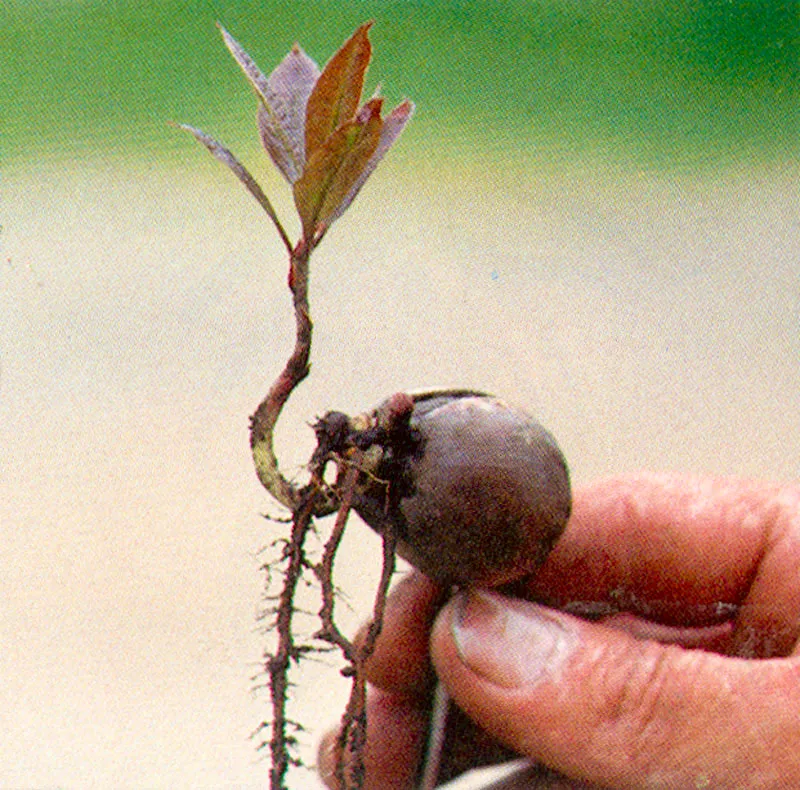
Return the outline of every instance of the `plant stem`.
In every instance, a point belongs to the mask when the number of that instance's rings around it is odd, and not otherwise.
[[[296,326],[296,336],[294,349],[281,372],[251,418],[250,439],[254,463],[261,483],[278,501],[294,512],[300,501],[300,491],[284,477],[279,468],[273,445],[274,429],[283,407],[293,391],[308,374],[310,369],[309,362],[313,327],[310,316],[308,297],[309,263],[311,249],[302,239],[291,252],[290,260],[289,286],[292,293]]]

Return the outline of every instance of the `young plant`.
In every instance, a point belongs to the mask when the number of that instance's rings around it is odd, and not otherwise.
[[[371,56],[370,22],[360,26],[321,70],[297,44],[267,78],[240,44],[220,25],[224,42],[252,86],[258,100],[257,124],[264,148],[291,187],[302,230],[300,238],[293,244],[263,188],[230,150],[198,128],[181,125],[236,175],[272,221],[287,251],[289,261],[288,282],[293,300],[296,329],[294,350],[251,419],[250,440],[256,472],[264,487],[291,512],[291,531],[279,563],[283,584],[274,610],[275,650],[265,657],[272,702],[270,737],[272,790],[284,789],[287,770],[296,760],[290,750],[295,741],[286,709],[290,666],[315,647],[298,644],[293,625],[297,587],[307,573],[315,575],[321,587],[320,628],[314,637],[338,647],[350,665],[344,673],[352,676],[352,692],[342,726],[340,778],[341,787],[356,788],[363,784],[363,744],[366,732],[364,664],[379,634],[385,597],[394,568],[395,536],[384,534],[383,569],[368,637],[359,647],[346,638],[335,623],[333,561],[346,525],[354,485],[360,473],[358,453],[346,459],[317,450],[309,465],[309,482],[299,487],[283,475],[275,453],[273,437],[278,418],[289,396],[308,374],[313,327],[308,298],[309,263],[311,255],[334,222],[342,216],[409,120],[415,107],[406,100],[383,117],[383,99],[376,95],[362,103],[364,79]],[[315,518],[335,512],[337,516],[319,563],[310,562],[304,547]],[[339,480],[334,488],[324,482],[324,468],[331,459],[339,466]]]
[[[242,47],[220,27],[225,42],[259,98],[258,125],[263,145],[292,190],[302,229],[298,242],[292,243],[266,194],[238,159],[226,148],[197,128],[182,126],[231,169],[267,213],[286,247],[296,326],[295,346],[287,362],[251,418],[251,447],[257,474],[264,487],[292,513],[290,535],[276,543],[282,547],[280,559],[266,571],[280,570],[281,587],[272,610],[276,649],[265,657],[272,702],[270,737],[272,790],[283,790],[288,767],[297,762],[292,752],[295,724],[286,715],[290,667],[321,642],[339,649],[349,665],[342,672],[353,680],[340,732],[336,778],[341,790],[363,787],[365,776],[366,704],[364,667],[379,635],[396,552],[448,589],[456,586],[505,584],[537,570],[564,529],[572,505],[567,465],[553,437],[528,414],[486,394],[467,390],[445,390],[413,394],[395,393],[376,408],[354,417],[330,410],[314,426],[318,444],[308,464],[308,481],[300,486],[283,475],[274,451],[273,434],[285,401],[309,372],[312,326],[308,297],[309,260],[330,227],[345,211],[410,119],[414,106],[406,100],[384,117],[380,97],[360,101],[370,56],[369,23],[359,27],[322,70],[296,45],[267,79]],[[349,640],[336,624],[333,566],[351,507],[383,538],[383,564],[369,628],[358,644]],[[436,785],[446,726],[447,698],[440,688],[435,697],[429,750],[421,774],[421,788],[428,790]],[[312,577],[320,589],[319,627],[310,645],[299,642],[295,627],[298,585]],[[317,519],[335,513],[336,517],[318,561],[312,561],[306,544]],[[335,482],[327,483],[327,465],[336,466]]]

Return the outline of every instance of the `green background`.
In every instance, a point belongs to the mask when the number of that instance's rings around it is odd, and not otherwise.
[[[29,161],[123,151],[126,156],[173,157],[186,149],[165,124],[167,118],[194,123],[223,138],[251,142],[253,98],[220,41],[213,21],[220,20],[269,73],[296,39],[320,65],[360,21],[375,18],[373,70],[390,102],[408,96],[418,104],[412,145],[425,147],[435,159],[447,159],[466,150],[503,151],[515,146],[534,146],[544,159],[599,151],[600,156],[647,165],[706,165],[743,157],[780,158],[800,150],[800,3],[794,2],[703,0],[677,3],[607,2],[390,0],[313,2],[195,1],[25,2],[6,0],[0,13],[0,78],[2,154],[6,160]]]

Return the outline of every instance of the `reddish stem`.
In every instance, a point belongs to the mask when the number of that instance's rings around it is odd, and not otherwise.
[[[264,487],[282,504],[294,512],[300,501],[300,493],[297,487],[291,484],[281,473],[273,446],[274,429],[283,407],[293,391],[308,374],[313,325],[310,316],[308,298],[309,260],[311,250],[301,239],[290,255],[290,286],[293,298],[296,327],[295,345],[292,353],[264,399],[251,417],[250,442],[257,474]]]

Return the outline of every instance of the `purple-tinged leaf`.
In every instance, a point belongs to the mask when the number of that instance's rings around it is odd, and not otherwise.
[[[329,219],[328,224],[332,223],[342,215],[353,201],[363,185],[375,169],[391,146],[400,135],[414,111],[414,104],[406,99],[401,104],[394,108],[390,114],[384,118],[377,147],[360,174]]]
[[[258,111],[258,124],[263,144],[277,167],[289,183],[293,184],[301,175],[305,162],[305,124],[308,99],[321,71],[299,46],[295,45],[290,52],[273,71],[267,81],[265,93],[270,103],[262,103]]]
[[[250,82],[261,102],[257,118],[262,141],[272,160],[289,183],[294,183],[299,177],[305,163],[305,128],[308,99],[320,75],[318,66],[296,45],[271,74],[269,78],[265,77],[254,61],[238,42],[220,25],[220,30],[227,47]]]
[[[339,126],[351,121],[355,116],[361,100],[365,74],[371,57],[371,44],[367,38],[372,22],[360,26],[327,63],[315,85],[308,100],[305,137],[305,150],[308,161]]]
[[[275,226],[284,244],[291,254],[293,247],[285,231],[282,226],[272,205],[268,198],[254,178],[235,156],[233,153],[213,138],[196,128],[183,124],[178,124],[177,126],[193,135],[199,142],[205,146],[214,157],[228,167],[244,185],[265,211]]]
[[[269,104],[268,87],[268,83],[267,79],[257,66],[255,62],[236,40],[232,37],[224,27],[218,23],[217,25],[223,37],[225,44],[256,92],[259,97],[265,104]]]
[[[374,99],[366,104],[357,118],[339,126],[310,157],[302,176],[294,185],[295,203],[303,225],[304,239],[312,245],[316,237],[329,226],[335,217],[341,214],[340,205],[349,193],[372,157],[380,141],[382,122],[380,115],[382,101]]]

